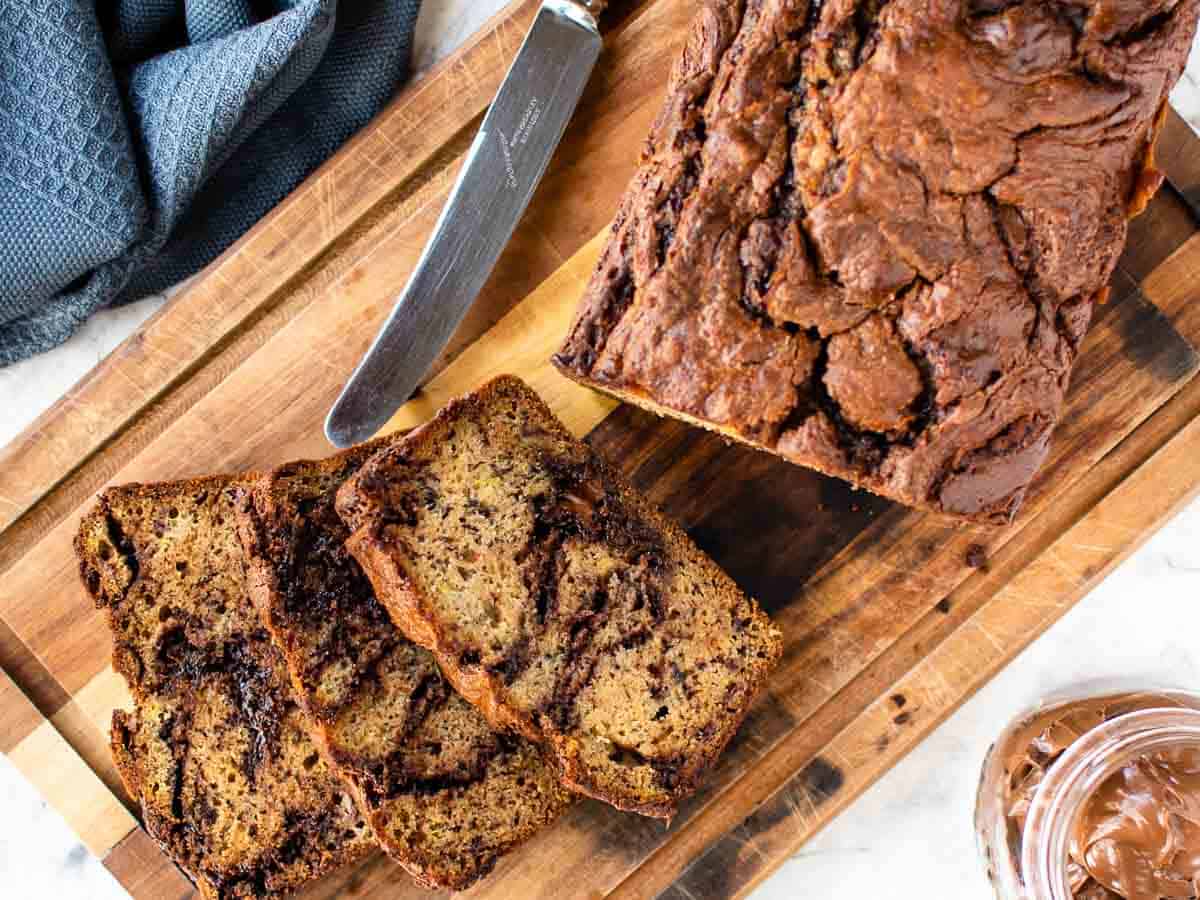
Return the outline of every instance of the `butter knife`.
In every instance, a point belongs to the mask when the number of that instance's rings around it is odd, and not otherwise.
[[[330,411],[325,424],[326,437],[337,447],[347,447],[372,437],[413,394],[478,295],[515,230],[564,133],[603,47],[597,19],[606,3],[599,0],[544,0],[528,33],[466,157],[461,172],[417,266],[385,324]]]

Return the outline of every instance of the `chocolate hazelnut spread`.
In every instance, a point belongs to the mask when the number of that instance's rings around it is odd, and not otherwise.
[[[1153,900],[1200,897],[1200,743],[1182,743],[1126,759],[1083,799],[1070,828],[1065,874],[1074,900]],[[1026,827],[1033,804],[1038,801],[1038,789],[1064,754],[1081,739],[1120,717],[1140,711],[1177,708],[1200,710],[1200,699],[1174,692],[1118,694],[1060,704],[1034,713],[1010,728],[992,751],[1005,779],[999,789],[1009,848],[1017,848],[1030,839]]]
[[[1136,900],[1158,900],[1162,898],[1194,898],[1200,895],[1200,747],[1190,747],[1150,754],[1130,762],[1106,782],[1085,807],[1076,828],[1074,854],[1091,878],[1116,896]]]

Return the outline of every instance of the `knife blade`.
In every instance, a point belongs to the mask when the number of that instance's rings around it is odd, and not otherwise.
[[[491,273],[527,207],[563,135],[603,47],[596,17],[604,4],[598,0],[545,0],[480,128],[431,237],[395,307],[329,413],[325,425],[326,436],[336,447],[347,447],[372,437],[412,395],[447,343]]]

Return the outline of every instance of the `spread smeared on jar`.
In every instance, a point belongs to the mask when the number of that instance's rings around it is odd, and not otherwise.
[[[1072,851],[1094,881],[1126,900],[1159,900],[1163,898],[1195,898],[1200,895],[1200,748],[1180,748],[1152,754],[1135,759],[1106,781],[1085,806],[1075,829]]]
[[[1151,900],[1200,898],[1200,746],[1175,748],[1137,757],[1108,777],[1082,807],[1072,833],[1067,873],[1075,900]],[[1035,792],[1052,766],[1076,740],[1107,721],[1138,710],[1193,705],[1180,695],[1136,693],[1087,700],[1043,710],[1015,729],[1003,751],[1007,776],[1005,808],[1010,840],[1020,841]]]

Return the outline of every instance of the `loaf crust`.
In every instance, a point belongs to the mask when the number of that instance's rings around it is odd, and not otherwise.
[[[555,818],[574,801],[534,745],[519,737],[495,733],[479,713],[450,689],[431,654],[405,638],[376,599],[370,583],[343,545],[350,532],[334,512],[334,493],[373,453],[395,442],[385,439],[324,461],[289,463],[260,480],[246,500],[239,520],[250,565],[251,596],[287,663],[295,693],[304,708],[316,742],[350,788],[384,850],[425,887],[464,890],[488,873],[499,857]]]
[[[1080,345],[1125,243],[1128,217],[1141,211],[1163,180],[1152,161],[1168,93],[1182,72],[1195,30],[1200,0],[845,0],[708,0],[699,13],[606,248],[555,363],[569,377],[662,414],[675,416],[907,504],[968,519],[999,523],[1011,520],[1046,455]]]
[[[83,583],[97,604],[106,611],[114,642],[113,664],[129,685],[135,703],[133,712],[114,711],[111,735],[112,755],[127,790],[139,802],[147,831],[210,899],[281,897],[325,873],[368,854],[376,845],[355,805],[308,736],[301,711],[292,698],[283,661],[261,625],[246,590],[244,559],[235,528],[237,506],[253,479],[209,478],[170,484],[125,486],[107,490],[81,524],[74,543]]]
[[[374,455],[339,491],[336,509],[354,532],[346,545],[363,566],[393,619],[412,640],[430,649],[459,692],[479,708],[496,727],[514,729],[549,748],[566,785],[619,808],[668,819],[724,748],[764,684],[781,651],[780,636],[760,609],[668,519],[621,481],[591,449],[571,436],[533,392],[515,378],[501,378],[450,405],[422,430]]]

